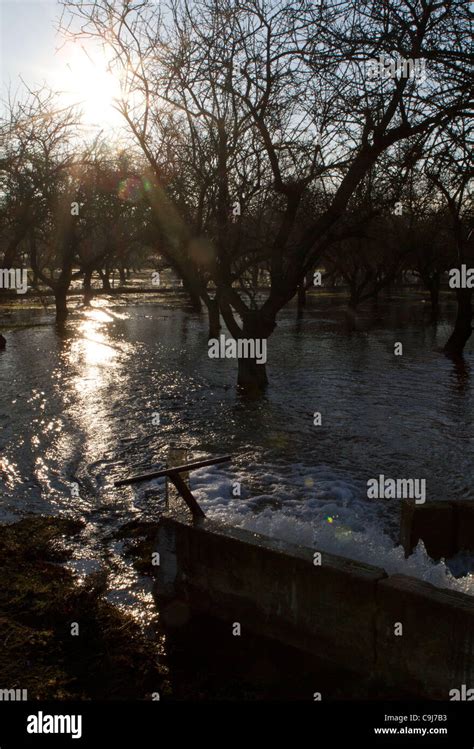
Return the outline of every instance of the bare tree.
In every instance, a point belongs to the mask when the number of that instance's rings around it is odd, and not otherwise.
[[[53,290],[56,302],[56,317],[58,322],[64,322],[67,313],[66,296],[71,280],[75,249],[73,218],[71,214],[71,194],[68,188],[68,178],[74,159],[72,142],[78,120],[76,112],[70,107],[60,107],[58,96],[43,87],[36,90],[26,90],[23,99],[11,99],[8,103],[7,114],[2,121],[1,126],[4,153],[3,172],[4,208],[9,217],[10,235],[4,255],[4,263],[9,264],[13,259],[21,243],[28,248],[35,282],[38,278]]]
[[[460,118],[440,130],[426,166],[426,173],[429,180],[439,192],[439,196],[444,203],[448,219],[446,223],[454,241],[457,266],[461,274],[462,266],[474,261],[474,241],[473,237],[474,219],[472,185],[473,187],[474,163],[472,152],[474,130],[472,123],[465,118]],[[444,350],[448,355],[461,356],[465,346],[472,333],[472,289],[468,287],[456,288],[457,312],[454,328]]]
[[[121,105],[123,115],[149,163],[153,178],[153,200],[158,221],[170,239],[174,261],[209,308],[217,306],[234,338],[269,338],[276,325],[276,317],[332,242],[341,239],[341,225],[360,184],[383,157],[395,151],[402,142],[415,151],[434,133],[465,112],[471,100],[466,69],[469,29],[469,10],[463,0],[382,0],[365,5],[357,0],[324,5],[309,4],[303,0],[253,0],[243,3],[226,0],[175,0],[164,11],[146,2],[134,5],[103,0],[87,3],[65,0],[64,5],[81,24],[80,29],[71,24],[70,32],[97,36],[115,52],[118,73],[128,94]],[[250,305],[236,285],[240,253],[233,254],[231,239],[235,229],[231,216],[232,197],[244,171],[260,185],[273,207],[273,229],[264,252],[270,263],[270,288],[266,299],[257,307]],[[191,150],[195,191],[191,221],[180,208],[179,197],[166,192],[163,161],[159,156],[163,138],[162,119],[174,116]],[[251,359],[240,359],[238,384],[259,389],[267,383],[265,367]],[[306,197],[317,185],[324,197],[323,206],[309,222],[301,220]],[[399,60],[426,63],[426,78],[409,74]],[[381,58],[391,59],[392,73],[373,76],[374,62],[382,69]],[[262,262],[258,253],[250,253],[250,262]],[[206,212],[213,221],[201,222]],[[211,300],[210,283],[216,292]]]

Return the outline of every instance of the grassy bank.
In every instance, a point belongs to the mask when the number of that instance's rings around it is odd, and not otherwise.
[[[83,527],[80,522],[64,519],[41,517],[28,517],[15,524],[0,527],[0,564],[2,571],[2,584],[0,590],[0,688],[28,689],[28,699],[143,699],[162,689],[164,669],[159,665],[157,644],[145,637],[137,624],[104,599],[105,576],[102,572],[88,576],[83,584],[79,584],[76,577],[61,564],[70,557],[70,552],[66,550],[64,540],[79,533]],[[71,632],[74,621],[79,625],[79,633],[76,637]]]

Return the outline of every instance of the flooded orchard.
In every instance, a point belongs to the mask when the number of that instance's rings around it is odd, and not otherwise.
[[[140,600],[148,597],[121,555],[121,542],[110,541],[112,532],[131,519],[156,520],[164,507],[164,481],[117,489],[113,480],[164,464],[170,443],[185,444],[192,458],[232,453],[232,465],[201,469],[191,475],[192,488],[208,517],[376,564],[470,593],[473,587],[469,574],[470,560],[450,562],[456,581],[443,562],[434,565],[421,547],[406,561],[398,542],[400,499],[367,499],[367,480],[378,477],[425,479],[427,500],[474,498],[469,467],[473,460],[472,379],[468,362],[461,368],[438,352],[450,329],[444,317],[433,327],[422,299],[407,301],[401,297],[367,308],[353,318],[335,296],[312,297],[302,318],[291,305],[280,315],[278,327],[268,344],[269,389],[261,399],[249,399],[236,388],[236,361],[209,358],[207,316],[190,312],[180,298],[161,295],[159,299],[96,298],[91,309],[77,307],[61,336],[51,324],[48,310],[16,309],[5,352],[1,352],[1,424],[2,516],[7,521],[31,512],[83,520],[86,528],[74,550],[76,569],[87,572],[105,559],[112,561],[109,597],[140,612]],[[403,356],[394,356],[394,343],[403,343]],[[472,357],[472,348],[466,351],[466,363]]]

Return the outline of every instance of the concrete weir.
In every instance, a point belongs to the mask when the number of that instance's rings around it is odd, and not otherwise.
[[[474,600],[469,596],[443,589],[403,575],[389,575],[381,568],[323,552],[320,559],[314,556],[316,551],[215,522],[206,518],[194,520],[185,512],[170,512],[161,517],[156,542],[161,564],[156,568],[155,595],[164,606],[183,605],[193,611],[240,623],[242,628],[325,659],[334,666],[347,668],[365,678],[408,691],[419,697],[448,700],[450,690],[474,686]]]

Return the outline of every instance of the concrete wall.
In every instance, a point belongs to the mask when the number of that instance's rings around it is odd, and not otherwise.
[[[449,691],[465,684],[469,687],[474,686],[474,599],[470,596],[434,586],[404,575],[392,575],[380,581],[377,587],[377,612],[375,637],[377,656],[377,673],[388,678],[396,677],[396,682],[405,685],[415,692],[434,698],[449,699]],[[403,636],[394,636],[394,622],[401,622],[403,626]]]
[[[313,550],[216,523],[207,519],[194,523],[184,516],[177,514],[162,517],[156,544],[161,557],[154,591],[176,624],[184,607],[241,624],[242,631],[249,630],[322,657],[334,664],[423,696],[448,699],[449,690],[465,684],[474,687],[474,602],[471,597],[441,589],[401,575],[388,576],[382,569],[321,551],[321,565],[314,565]],[[394,634],[397,621],[403,625],[402,637]]]

